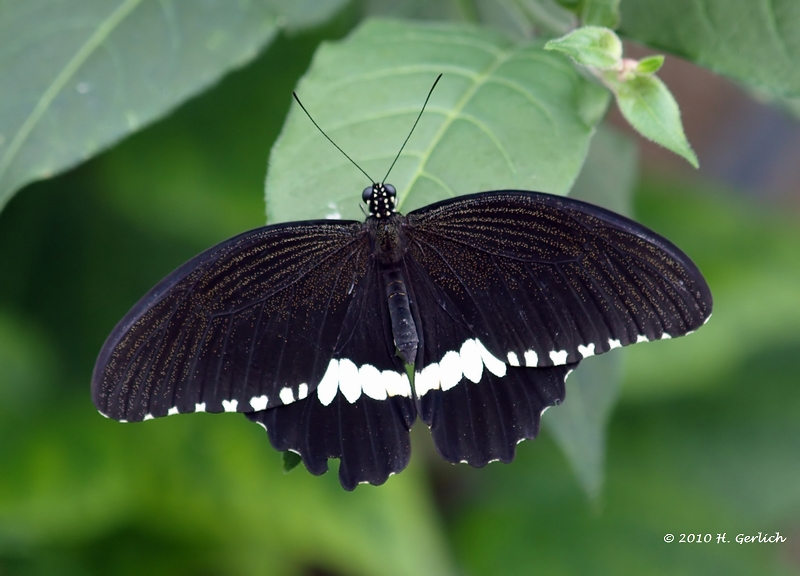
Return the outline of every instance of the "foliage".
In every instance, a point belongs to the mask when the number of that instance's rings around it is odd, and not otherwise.
[[[595,359],[570,377],[566,404],[546,413],[543,438],[521,445],[516,463],[473,470],[440,463],[426,435],[415,428],[412,466],[383,486],[343,494],[333,473],[316,479],[300,468],[286,475],[261,430],[236,415],[176,417],[128,427],[99,418],[90,405],[88,383],[95,354],[115,322],[157,280],[199,250],[265,220],[259,193],[266,172],[266,210],[270,221],[337,215],[357,218],[363,178],[290,103],[294,87],[319,124],[373,176],[383,176],[437,73],[445,74],[392,176],[407,210],[452,195],[508,186],[568,194],[629,213],[637,172],[636,143],[602,122],[612,96],[635,129],[697,164],[683,133],[677,104],[656,75],[662,59],[626,60],[615,32],[693,61],[778,98],[799,98],[800,13],[794,0],[673,0],[441,0],[437,2],[369,0],[360,5],[318,0],[242,3],[67,0],[0,4],[0,207],[29,182],[78,167],[55,178],[28,185],[0,216],[0,574],[198,573],[297,574],[321,571],[350,574],[590,572],[790,573],[788,556],[775,547],[664,544],[664,533],[796,531],[798,470],[792,440],[797,438],[798,280],[796,223],[717,193],[646,181],[637,194],[637,216],[690,253],[707,275],[716,299],[713,322],[690,338],[638,346]]]

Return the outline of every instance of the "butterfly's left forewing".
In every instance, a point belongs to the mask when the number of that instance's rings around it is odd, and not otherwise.
[[[313,393],[326,372],[354,297],[361,292],[369,259],[369,241],[361,223],[321,221],[272,226],[248,232],[217,245],[179,268],[148,293],[121,321],[106,341],[94,369],[92,388],[94,402],[102,413],[117,420],[136,421],[175,413],[232,411],[249,412],[287,404]]]

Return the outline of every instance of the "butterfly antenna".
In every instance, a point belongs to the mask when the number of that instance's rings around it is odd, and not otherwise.
[[[314,125],[331,144],[338,150],[360,171],[368,178],[371,184],[375,182],[359,165],[336,144],[320,127],[306,109],[295,92],[293,92],[293,96],[299,105]]]
[[[400,149],[381,183],[385,183],[390,173],[398,159],[421,117],[430,98],[434,89],[442,76],[441,72],[437,77],[432,85],[420,111],[409,133]]]

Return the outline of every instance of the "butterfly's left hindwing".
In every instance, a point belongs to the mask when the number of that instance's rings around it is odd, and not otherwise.
[[[328,368],[354,297],[362,291],[368,263],[369,241],[361,223],[320,221],[266,227],[237,236],[208,250],[171,274],[145,296],[116,327],[102,349],[93,374],[92,390],[94,403],[103,414],[118,420],[135,421],[182,412],[254,411],[289,403],[313,393]]]
[[[373,258],[338,334],[330,366],[316,392],[292,404],[246,415],[249,419],[263,424],[274,447],[279,451],[291,450],[299,454],[308,470],[317,475],[328,470],[327,458],[340,458],[339,475],[342,486],[351,491],[359,483],[383,484],[390,475],[405,469],[410,457],[409,431],[416,417],[410,384],[393,346],[391,326],[384,288]]]

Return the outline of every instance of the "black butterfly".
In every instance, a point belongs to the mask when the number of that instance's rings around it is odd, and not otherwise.
[[[102,348],[92,377],[93,402],[104,416],[128,422],[187,412],[240,412],[265,427],[276,450],[297,452],[311,474],[324,474],[329,458],[340,458],[339,479],[348,491],[360,483],[380,484],[407,465],[410,455],[409,431],[418,414],[429,427],[442,458],[479,467],[496,460],[511,462],[519,441],[536,437],[543,410],[564,401],[566,377],[583,358],[634,343],[690,334],[711,317],[712,297],[704,278],[689,258],[670,242],[633,221],[582,201],[542,193],[510,190],[479,193],[433,204],[404,216],[395,212],[395,187],[377,182],[362,193],[370,213],[365,222],[320,220],[266,226],[229,239],[184,264],[151,290],[119,323]]]

